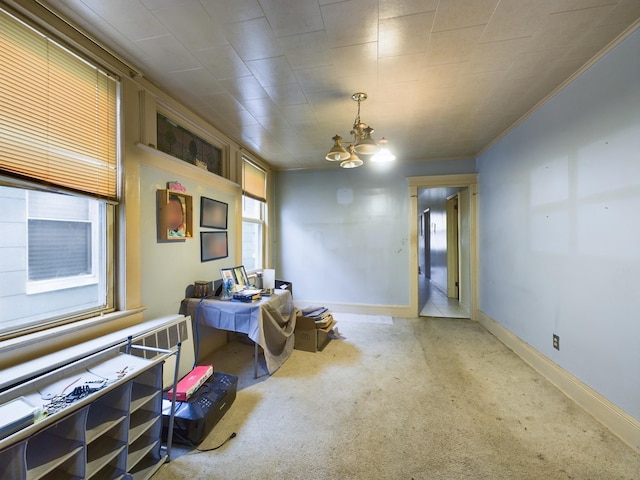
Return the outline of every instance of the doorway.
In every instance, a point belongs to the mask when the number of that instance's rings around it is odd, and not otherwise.
[[[409,178],[409,191],[411,200],[412,222],[416,227],[411,235],[415,246],[411,268],[411,303],[417,315],[448,317],[474,318],[477,307],[477,225],[477,174],[462,174],[456,175],[417,177]],[[436,204],[436,208],[432,208],[423,196],[426,190]],[[438,306],[438,310],[424,311],[430,299]],[[462,308],[454,310],[450,309],[451,304]],[[452,276],[448,275],[448,270],[452,270]],[[446,223],[454,228],[448,229]],[[430,262],[430,268],[426,268]]]

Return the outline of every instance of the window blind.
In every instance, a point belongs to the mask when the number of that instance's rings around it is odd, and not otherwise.
[[[0,126],[0,171],[6,175],[89,194],[96,197],[117,201],[117,104],[118,82],[96,67],[81,59],[49,38],[0,10]]]
[[[266,172],[252,163],[245,159],[243,162],[243,185],[242,183],[243,194],[256,200],[266,202]]]

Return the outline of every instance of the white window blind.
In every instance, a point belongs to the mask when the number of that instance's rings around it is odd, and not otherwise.
[[[242,182],[243,194],[256,200],[266,202],[266,172],[252,163],[244,159],[243,164],[243,178]]]
[[[0,171],[6,175],[47,185],[52,185],[113,201],[117,201],[117,104],[118,82],[95,66],[91,65],[47,37],[0,10],[0,129]]]

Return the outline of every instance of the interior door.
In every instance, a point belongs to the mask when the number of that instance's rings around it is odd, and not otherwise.
[[[425,269],[424,273],[426,278],[431,279],[431,227],[430,210],[426,209],[423,213],[423,221],[424,243],[424,259]]]
[[[452,298],[459,299],[459,223],[458,214],[458,193],[448,198],[446,204],[447,245],[447,297]]]

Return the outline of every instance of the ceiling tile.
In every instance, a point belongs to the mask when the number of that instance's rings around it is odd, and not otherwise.
[[[143,5],[150,10],[172,7],[179,5],[188,5],[192,4],[199,3],[198,0],[140,0]]]
[[[210,71],[216,79],[220,80],[251,75],[251,72],[246,65],[230,45],[207,48],[194,51],[194,55],[202,65]]]
[[[167,83],[176,86],[182,85],[195,95],[202,95],[214,93],[220,93],[224,92],[223,88],[216,80],[210,72],[202,68],[193,69],[173,72],[166,75]]]
[[[432,33],[429,42],[426,53],[427,64],[430,65],[461,62],[469,59],[483,31],[484,26],[476,26]]]
[[[492,42],[510,39],[528,37],[532,36],[537,30],[543,22],[549,10],[549,2],[540,2],[536,0],[501,0],[491,18],[481,38],[481,42]]]
[[[533,35],[530,46],[530,51],[535,51],[547,49],[554,49],[579,45],[584,37],[598,24],[602,16],[605,16],[613,10],[612,4],[606,6],[572,11],[548,15],[538,31]]]
[[[137,0],[110,0],[108,3],[101,0],[83,0],[83,2],[97,14],[119,31],[126,37],[133,41],[151,38],[166,35],[168,31],[153,15],[144,5]]]
[[[338,84],[338,73],[332,65],[324,66],[296,70],[295,75],[302,90],[305,94],[324,91],[331,91],[336,89]]]
[[[438,4],[438,0],[387,0],[379,3],[379,18],[384,19],[409,15],[427,12],[435,12],[436,8]]]
[[[354,71],[363,74],[377,76],[377,60],[378,46],[377,42],[356,45],[331,48],[332,62],[340,77],[352,75]]]
[[[434,32],[445,31],[480,25],[486,25],[500,0],[446,0],[448,1],[439,3],[433,27]]]
[[[221,25],[226,24],[246,21],[255,19],[265,16],[257,0],[235,0],[231,1],[209,0],[199,0],[203,7],[208,11],[209,15]]]
[[[254,117],[263,117],[278,111],[278,109],[268,96],[267,98],[254,99],[250,100],[244,100],[240,102]]]
[[[604,6],[615,4],[615,0],[555,0],[551,3],[549,13],[569,12],[578,10],[589,9],[593,7]]]
[[[226,39],[222,31],[218,26],[211,18],[200,3],[189,3],[187,4],[179,4],[157,9],[153,11],[154,16],[189,50],[197,50],[217,46],[226,45],[229,43]]]
[[[319,7],[316,0],[297,0],[294,2],[283,2],[279,0],[260,0],[260,4],[276,37],[280,37],[323,30],[323,22]]]
[[[253,125],[259,122],[234,98],[229,93],[216,93],[218,94],[207,95],[203,95],[202,98],[207,104],[215,108],[218,113],[222,115],[232,124],[238,126]]]
[[[267,93],[276,105],[280,107],[293,105],[306,104],[307,100],[302,90],[298,84],[292,84],[290,85],[278,85],[264,88]]]
[[[601,25],[620,24],[629,25],[631,19],[635,19],[640,18],[640,2],[637,0],[620,0],[611,12],[601,21]]]
[[[292,69],[308,68],[312,67],[323,66],[331,64],[331,51],[329,50],[325,32],[321,31],[291,36],[277,39],[278,45],[286,57],[288,62]]]
[[[347,2],[335,3],[327,5],[321,6],[321,10],[324,21],[325,29],[330,47],[337,47],[360,44],[377,41],[378,39],[378,4],[377,0],[352,0]]]
[[[379,60],[379,80],[380,84],[400,82],[404,82],[422,79],[424,75],[425,61],[425,54],[421,53],[384,58]]]
[[[486,43],[480,43],[475,47],[467,66],[467,73],[475,73],[489,71],[506,70],[518,55],[526,49],[529,45],[529,38],[518,38],[508,40]]]
[[[412,53],[423,52],[426,48],[434,18],[434,12],[424,13],[392,18],[380,21],[379,30],[379,58],[401,55],[406,55]]]
[[[291,84],[296,83],[297,79],[288,63],[287,58],[282,56],[248,61],[247,60],[246,64],[260,84],[265,87],[285,84]]]
[[[239,56],[245,61],[267,58],[282,55],[282,52],[278,45],[271,29],[266,19],[263,17],[260,18],[231,24],[224,24],[222,27],[228,40],[234,47]]]
[[[197,68],[201,66],[195,58],[176,38],[169,34],[150,39],[139,40],[133,43],[144,53],[144,64],[148,66],[154,65],[153,71],[171,73],[171,72]]]
[[[221,85],[239,101],[263,98],[267,97],[267,94],[258,81],[252,76],[248,76],[246,77],[241,77],[233,79],[225,79],[219,80],[220,85]]]

